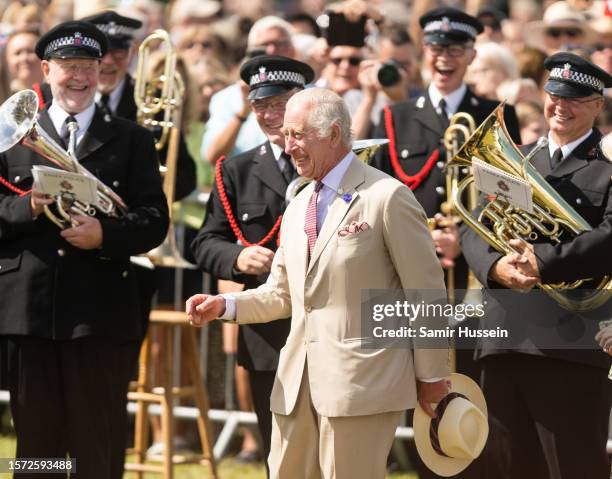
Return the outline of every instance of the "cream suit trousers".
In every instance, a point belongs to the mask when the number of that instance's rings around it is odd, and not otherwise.
[[[271,450],[268,460],[271,479],[384,479],[386,472],[386,462],[402,412],[398,411],[363,416],[329,417],[318,415],[312,404],[307,371],[305,367],[296,405],[290,415],[273,414]]]

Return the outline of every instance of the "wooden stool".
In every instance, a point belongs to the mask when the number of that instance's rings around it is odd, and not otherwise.
[[[144,472],[162,473],[164,479],[173,479],[173,465],[182,464],[197,463],[208,466],[211,478],[218,479],[211,443],[211,429],[208,417],[209,403],[207,390],[203,383],[198,358],[198,352],[194,328],[189,325],[186,313],[177,311],[153,310],[150,315],[150,324],[149,331],[140,351],[138,380],[135,391],[128,392],[128,400],[137,402],[137,410],[135,424],[134,448],[127,450],[128,454],[136,454],[135,463],[126,463],[125,471],[137,471],[137,478],[142,479]],[[197,423],[202,451],[202,455],[191,457],[173,455],[173,435],[174,425],[173,408],[174,398],[192,397],[199,411]],[[156,403],[161,405],[161,426],[164,449],[162,465],[146,464],[149,430],[149,420],[148,407],[149,403]],[[174,358],[174,333],[177,326],[182,327],[181,332],[184,338],[184,356],[191,386],[174,387],[173,382]],[[160,360],[161,378],[159,387],[152,388],[150,377],[152,332],[153,328],[163,329],[162,355]]]

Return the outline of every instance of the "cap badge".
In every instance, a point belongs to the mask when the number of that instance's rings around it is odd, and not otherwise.
[[[266,81],[267,81],[268,77],[267,76],[266,68],[267,67],[263,66],[259,68],[259,80],[263,82]]]
[[[441,23],[440,27],[441,31],[446,32],[450,31],[450,21],[448,17],[443,17],[441,21]]]
[[[73,44],[76,46],[80,46],[82,43],[82,34],[79,32],[75,32],[74,35],[74,39]]]
[[[117,26],[115,22],[114,21],[110,21],[108,25],[109,25],[108,32],[109,35],[115,35],[117,32]]]
[[[565,63],[563,69],[562,74],[562,78],[567,79],[569,79],[571,74],[571,66],[569,63]]]

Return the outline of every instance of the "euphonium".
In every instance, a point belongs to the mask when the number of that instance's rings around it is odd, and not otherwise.
[[[506,129],[503,118],[503,102],[493,112],[478,128],[451,161],[450,166],[471,166],[474,157],[510,174],[525,179],[531,186],[533,194],[533,214],[510,205],[503,197],[488,201],[476,219],[462,203],[463,192],[474,182],[473,173],[460,181],[453,192],[453,205],[455,210],[469,227],[476,231],[486,242],[502,254],[515,253],[508,241],[516,237],[531,242],[543,238],[556,244],[592,229],[590,225],[563,199],[529,162],[535,151],[524,157],[512,141]],[[588,279],[559,284],[537,284],[541,288],[564,308],[573,311],[582,312],[596,309],[609,299],[612,281],[607,275],[593,288],[594,292],[576,297],[562,290],[572,290],[584,284]]]
[[[367,164],[374,153],[383,145],[388,143],[389,139],[367,139],[354,141],[352,145],[352,150],[356,155],[359,160]],[[300,176],[291,181],[287,188],[285,198],[287,204],[305,187],[313,180],[311,179]]]
[[[71,226],[71,214],[77,212],[84,215],[94,216],[97,210],[108,216],[117,217],[124,215],[127,211],[127,206],[117,194],[92,174],[58,144],[40,127],[36,121],[39,105],[37,94],[31,90],[23,90],[13,95],[0,106],[0,152],[4,152],[19,143],[31,149],[63,170],[81,174],[94,180],[97,187],[96,203],[92,205],[86,204],[67,196],[56,196],[55,208],[56,214],[49,207],[45,207],[45,213],[50,220],[62,229]]]
[[[177,247],[172,219],[174,202],[180,126],[183,100],[185,89],[183,80],[176,68],[177,56],[168,33],[162,29],[153,31],[140,45],[134,94],[137,110],[137,123],[150,129],[161,127],[161,135],[155,146],[158,151],[167,146],[165,166],[160,166],[160,171],[163,175],[163,189],[167,199],[170,218],[170,225],[165,241],[158,247],[150,251],[146,255],[153,265],[168,267],[195,269],[195,265],[191,264],[182,257]],[[152,49],[159,52],[162,47],[165,55],[160,74],[150,66],[150,56]]]

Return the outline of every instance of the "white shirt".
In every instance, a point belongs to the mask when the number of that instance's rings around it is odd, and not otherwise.
[[[285,166],[286,162],[286,158],[280,157],[284,150],[279,146],[275,144],[270,142],[270,147],[271,145],[272,152],[280,171],[284,171]]]
[[[575,140],[561,147],[562,154],[564,159],[568,157],[576,147],[590,136],[594,129],[590,129],[586,134]],[[559,147],[552,138],[550,131],[548,134],[548,142],[549,154],[551,158],[555,152]]]
[[[458,89],[446,96],[442,95],[432,82],[428,89],[428,94],[433,106],[437,109],[441,99],[444,98],[446,105],[445,107],[447,115],[449,119],[457,112],[460,104],[467,91],[467,86],[463,82]]]
[[[76,134],[76,144],[78,145],[84,136],[92,121],[95,111],[95,103],[92,102],[84,111],[73,115],[79,126],[79,128]],[[65,111],[58,105],[57,101],[53,101],[48,110],[50,118],[54,126],[60,137],[67,131],[67,126],[65,122],[66,118],[71,115]]]

